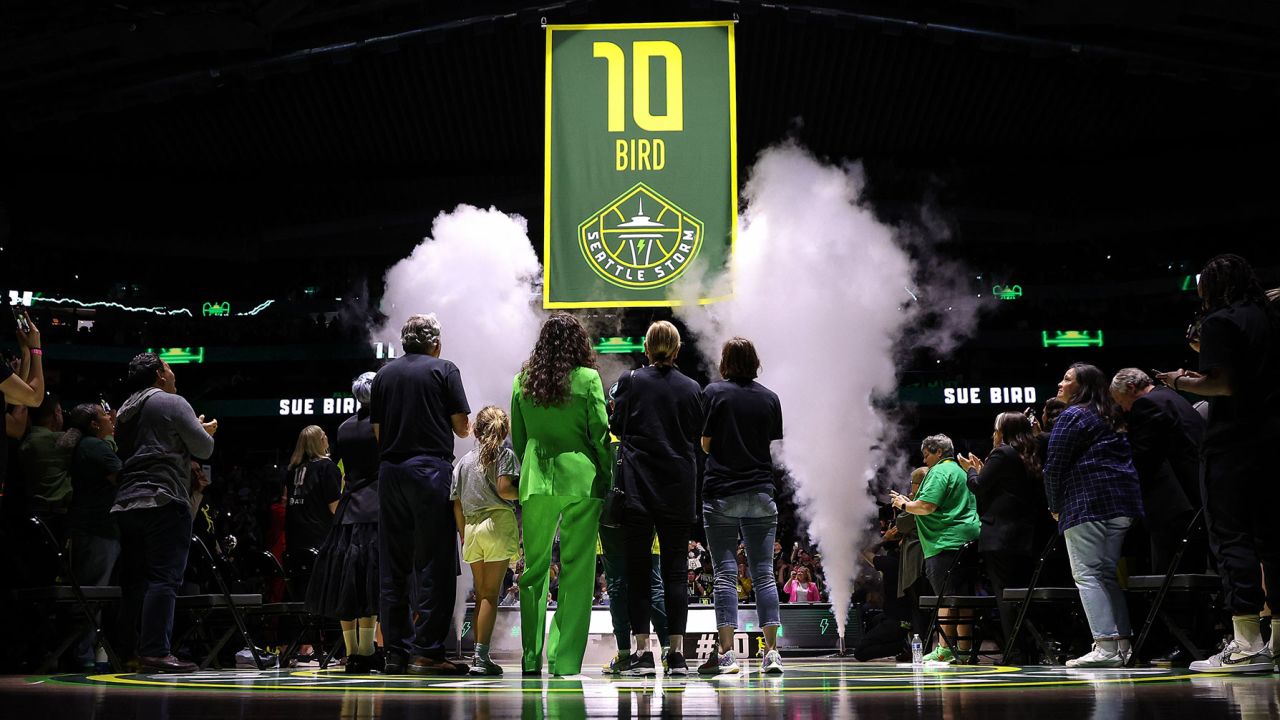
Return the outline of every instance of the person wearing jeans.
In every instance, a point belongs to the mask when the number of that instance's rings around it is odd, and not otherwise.
[[[761,671],[773,674],[784,672],[775,644],[780,623],[778,591],[773,562],[778,516],[774,499],[775,485],[770,443],[783,438],[781,406],[777,395],[755,380],[761,367],[753,344],[745,338],[735,337],[724,344],[719,370],[723,380],[709,384],[702,395],[704,417],[701,442],[704,451],[708,454],[703,485],[703,520],[715,571],[714,599],[720,646],[697,672],[706,675],[732,674],[740,672],[733,650],[733,640],[738,624],[737,561],[736,552],[741,535],[756,599],[758,617],[767,647]]]
[[[217,420],[206,422],[176,393],[176,378],[170,366],[153,353],[141,353],[129,363],[128,384],[136,390],[122,405],[117,416],[116,437],[124,460],[119,475],[120,482],[110,513],[120,528],[123,599],[120,608],[126,646],[132,640],[134,623],[141,618],[136,651],[141,670],[152,672],[191,672],[197,665],[174,658],[170,646],[176,597],[185,570],[192,529],[191,485],[191,458],[207,459],[213,452]]]
[[[1046,499],[1051,513],[1065,537],[1071,569],[1094,640],[1094,648],[1084,656],[1067,661],[1067,667],[1122,667],[1129,658],[1131,630],[1126,601],[1118,585],[1117,566],[1125,534],[1134,520],[1143,516],[1140,485],[1128,440],[1113,427],[1119,412],[1110,394],[1108,380],[1096,366],[1077,363],[1068,369],[1059,385],[1058,398],[1069,404],[1053,425],[1044,470]]]

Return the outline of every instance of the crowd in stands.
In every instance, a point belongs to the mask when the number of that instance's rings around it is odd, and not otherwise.
[[[472,414],[453,365],[439,358],[440,326],[432,316],[414,316],[401,333],[407,355],[352,382],[361,409],[330,438],[316,425],[302,429],[287,467],[233,465],[220,468],[212,485],[204,461],[212,454],[218,423],[197,414],[178,392],[175,371],[151,352],[138,355],[128,366],[128,396],[118,409],[95,397],[68,404],[45,388],[41,331],[24,315],[18,334],[20,354],[0,368],[7,432],[0,464],[4,532],[21,544],[28,517],[36,517],[69,553],[71,571],[82,585],[120,584],[126,594],[112,631],[122,652],[148,671],[191,671],[172,646],[175,597],[211,581],[186,556],[193,532],[216,555],[234,587],[282,600],[286,588],[259,568],[262,549],[270,552],[304,591],[308,611],[341,621],[349,670],[430,674],[502,674],[488,651],[497,606],[521,606],[524,672],[580,672],[590,607],[609,607],[619,650],[604,672],[644,676],[656,672],[648,635],[658,635],[666,673],[688,673],[682,642],[689,604],[714,605],[720,634],[716,650],[698,672],[711,675],[740,672],[732,643],[740,603],[755,603],[766,646],[765,671],[783,672],[776,646],[779,604],[828,601],[821,555],[779,511],[779,477],[769,447],[783,436],[779,398],[754,379],[760,365],[750,341],[736,337],[723,347],[719,381],[702,388],[673,365],[681,340],[671,323],[655,322],[645,339],[648,363],[605,387],[581,322],[562,312],[551,316],[514,386],[510,414],[490,405]],[[1005,641],[1015,609],[1002,591],[1027,585],[1044,544],[1061,535],[1067,575],[1078,590],[1092,645],[1067,662],[1072,667],[1118,667],[1130,661],[1135,631],[1120,578],[1123,557],[1143,554],[1152,573],[1167,572],[1180,552],[1183,573],[1215,569],[1223,579],[1231,635],[1218,654],[1190,666],[1204,672],[1270,671],[1280,634],[1265,643],[1259,614],[1278,599],[1261,578],[1280,576],[1280,543],[1265,512],[1275,501],[1270,485],[1248,481],[1265,475],[1266,452],[1279,437],[1280,308],[1238,256],[1220,256],[1206,265],[1198,283],[1203,306],[1187,338],[1200,357],[1200,369],[1162,372],[1072,364],[1041,412],[1004,411],[994,417],[989,455],[962,454],[947,434],[927,435],[908,492],[891,496],[876,543],[863,554],[871,579],[856,598],[881,610],[854,652],[861,660],[904,653],[909,636],[926,632],[918,601],[925,594],[994,595]],[[471,665],[452,663],[442,653],[455,591],[456,541],[472,571],[477,643]],[[927,661],[944,665],[976,654],[965,611],[942,609],[938,614],[954,631],[935,640]],[[54,581],[57,569],[35,565],[37,553],[11,553],[7,571],[32,583]],[[63,662],[82,669],[105,662],[94,636],[85,636]],[[453,438],[475,434],[477,448],[455,460]],[[343,333],[340,323],[321,320],[297,332]],[[556,607],[554,642],[544,647],[547,607]],[[1016,658],[1040,660],[1030,643],[1006,649]],[[167,334],[185,321],[160,320]],[[1193,532],[1203,514],[1206,533]]]

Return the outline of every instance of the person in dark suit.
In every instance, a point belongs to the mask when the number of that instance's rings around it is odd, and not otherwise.
[[[1140,478],[1147,527],[1150,535],[1152,571],[1158,573],[1166,573],[1193,516],[1201,506],[1199,487],[1199,453],[1206,422],[1189,402],[1178,393],[1166,387],[1157,387],[1146,373],[1136,368],[1127,368],[1117,372],[1110,385],[1110,394],[1124,412],[1129,441]],[[1201,533],[1190,541],[1179,568],[1182,573],[1204,572],[1207,556],[1207,540]]]
[[[982,527],[978,543],[994,595],[999,601],[1002,629],[1006,638],[1011,636],[1017,608],[1002,600],[1005,587],[1026,587],[1032,573],[1036,548],[1037,526],[1047,515],[1047,504],[1044,496],[1037,442],[1033,434],[1031,420],[1023,413],[1005,412],[996,417],[992,449],[985,462],[971,454],[957,459],[968,475],[968,486],[976,497]]]

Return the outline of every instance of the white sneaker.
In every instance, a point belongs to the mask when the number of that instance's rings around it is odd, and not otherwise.
[[[1095,643],[1093,649],[1088,653],[1078,658],[1070,659],[1065,663],[1068,668],[1121,668],[1124,663],[1124,657],[1117,651],[1113,652],[1103,649],[1099,644]]]
[[[1274,668],[1271,652],[1266,646],[1255,652],[1247,649],[1236,640],[1232,640],[1221,652],[1205,660],[1191,662],[1189,669],[1196,672],[1233,673],[1272,672]]]
[[[775,649],[766,654],[760,671],[765,674],[783,674],[784,668],[779,654]]]

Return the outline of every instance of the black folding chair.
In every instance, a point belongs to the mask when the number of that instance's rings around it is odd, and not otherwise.
[[[253,611],[255,615],[271,616],[290,619],[297,622],[298,631],[280,656],[281,663],[289,661],[310,635],[315,641],[316,646],[324,648],[323,632],[327,619],[313,614],[308,611],[303,600],[306,590],[272,552],[264,550],[259,554],[259,564],[263,572],[263,579],[268,581],[279,580],[283,582],[285,590],[284,601],[264,604]],[[341,647],[342,642],[340,637],[320,660],[320,669],[326,669]],[[309,572],[319,554],[313,548],[304,551],[302,569]]]
[[[976,663],[983,636],[982,632],[984,621],[983,612],[995,609],[997,605],[995,597],[975,595],[954,595],[947,592],[953,585],[953,577],[967,570],[976,570],[979,557],[975,540],[962,545],[944,577],[941,588],[936,588],[936,595],[921,596],[918,603],[921,610],[933,610],[926,643],[930,643],[936,631],[949,644],[954,646],[959,639],[958,633],[954,640],[946,631],[945,626],[955,628],[963,623],[972,626],[970,664]],[[943,619],[939,614],[942,608],[963,611],[972,611],[969,617],[963,617],[958,614]]]
[[[93,630],[97,641],[102,647],[113,671],[121,671],[123,666],[102,628],[100,618],[102,609],[107,605],[121,601],[122,593],[120,586],[80,586],[65,552],[48,526],[41,518],[32,516],[28,521],[29,527],[38,545],[44,548],[54,562],[65,585],[47,585],[14,590],[14,598],[20,602],[54,609],[71,607],[80,612],[83,623],[73,623],[54,650],[46,658],[37,672],[47,672],[55,668],[60,657],[89,629]]]
[[[1139,661],[1141,651],[1157,619],[1161,620],[1176,640],[1196,660],[1203,660],[1205,656],[1199,646],[1191,639],[1187,630],[1162,608],[1170,592],[1190,595],[1215,596],[1223,590],[1221,576],[1210,574],[1179,574],[1177,570],[1191,539],[1203,529],[1203,508],[1197,512],[1188,525],[1177,550],[1165,574],[1155,575],[1129,576],[1128,590],[1133,593],[1154,594],[1145,620],[1127,664],[1131,668]]]
[[[203,541],[197,536],[192,536],[192,552],[205,566],[220,591],[212,594],[178,595],[175,608],[186,612],[192,621],[191,626],[172,644],[176,647],[189,637],[203,638],[208,644],[207,653],[199,665],[204,670],[216,662],[219,654],[233,635],[238,631],[251,654],[255,665],[259,669],[266,669],[266,663],[260,655],[248,631],[244,616],[245,608],[262,605],[262,596],[258,594],[231,594],[216,560]],[[230,616],[231,622],[216,638],[208,631],[223,614]]]
[[[1056,651],[1028,616],[1032,604],[1045,603],[1054,604],[1079,603],[1079,592],[1076,586],[1040,587],[1040,579],[1044,568],[1056,549],[1059,538],[1058,532],[1054,532],[1039,557],[1027,588],[1006,588],[1001,599],[1018,604],[1018,613],[1011,633],[1005,642],[1005,654],[1001,661],[1007,663],[1011,649],[1018,647],[1017,641],[1024,627],[1029,631],[1044,656],[1056,658]]]

